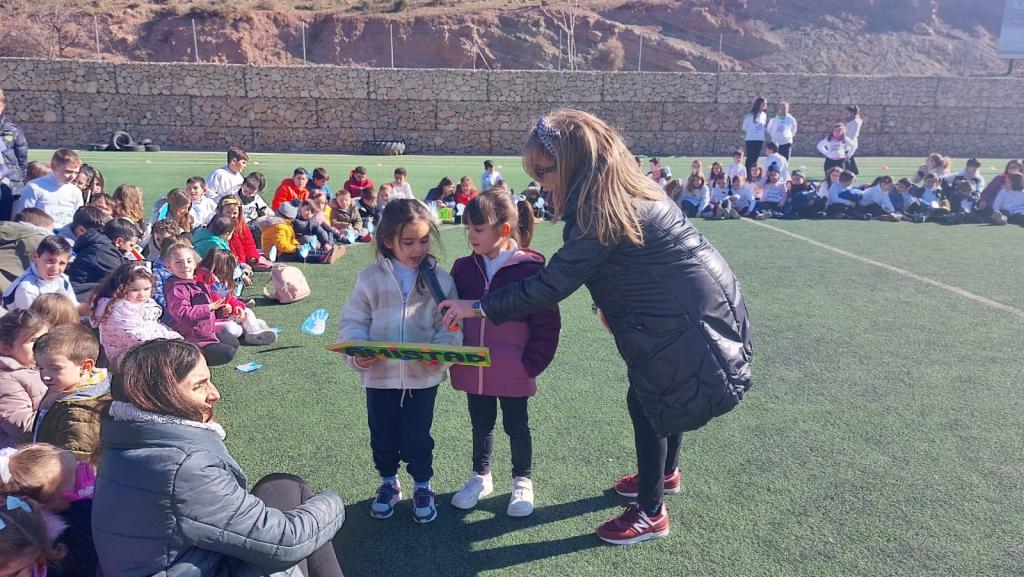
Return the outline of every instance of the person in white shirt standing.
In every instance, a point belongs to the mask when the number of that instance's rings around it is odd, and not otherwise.
[[[206,179],[206,196],[216,203],[221,197],[232,194],[238,194],[244,179],[242,172],[246,167],[249,160],[248,154],[242,149],[238,147],[230,147],[227,152],[227,164],[213,171]]]
[[[853,151],[847,159],[846,168],[855,174],[859,174],[859,170],[855,161],[854,154],[859,145],[859,135],[863,122],[862,118],[860,117],[858,105],[851,105],[845,108],[846,113],[843,119],[845,128],[846,136],[853,144]]]
[[[757,165],[765,139],[767,118],[767,100],[762,96],[758,96],[755,100],[750,111],[745,116],[742,123],[742,127],[745,133],[746,163],[745,167],[749,175],[751,166]]]
[[[31,207],[40,209],[52,218],[54,229],[60,229],[72,223],[76,210],[84,204],[82,190],[75,184],[77,175],[82,164],[79,155],[73,150],[62,148],[55,151],[50,162],[51,174],[29,181],[23,188],[15,213]]]
[[[773,165],[776,167],[780,175],[780,181],[784,183],[789,180],[789,166],[788,159],[780,153],[780,148],[778,144],[774,142],[767,142],[764,147],[766,154],[762,165],[763,169],[762,172],[766,175]]]
[[[797,121],[789,112],[789,103],[785,101],[781,101],[778,105],[778,113],[768,121],[767,128],[767,134],[770,140],[778,145],[778,152],[788,161],[790,157],[793,142],[798,129],[798,125]],[[787,177],[783,175],[783,181]]]
[[[404,168],[399,167],[394,170],[394,180],[390,183],[392,190],[388,201],[396,199],[403,198],[413,199],[414,197],[411,185],[407,179],[407,173]]]
[[[494,163],[490,160],[484,160],[484,171],[481,176],[481,192],[485,192],[489,190],[502,180],[501,174],[496,169]]]

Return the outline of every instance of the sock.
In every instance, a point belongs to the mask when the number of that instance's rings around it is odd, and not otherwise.
[[[414,483],[415,488],[417,489],[421,488],[430,489],[430,480],[423,482],[418,482],[418,481]]]
[[[386,476],[381,476],[381,482],[384,483],[389,483],[394,484],[397,480],[397,475],[391,475],[393,476],[384,477]]]
[[[649,517],[654,517],[660,514],[662,510],[662,507],[660,501],[652,506],[645,506],[643,507],[645,515]]]

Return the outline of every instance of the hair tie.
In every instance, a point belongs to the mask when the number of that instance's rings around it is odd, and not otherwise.
[[[551,139],[560,137],[560,132],[547,122],[546,117],[542,116],[538,120],[533,132],[541,141],[544,147],[553,157],[557,157],[554,145]]]
[[[12,477],[9,466],[11,457],[18,451],[14,448],[9,447],[0,449],[0,479],[5,484],[9,483]]]
[[[16,509],[21,509],[27,513],[32,513],[31,509],[27,502],[15,496],[11,495],[7,497],[6,502],[6,506],[8,511],[12,511]]]

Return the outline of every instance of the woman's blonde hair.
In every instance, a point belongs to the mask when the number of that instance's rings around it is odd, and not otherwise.
[[[145,218],[142,189],[136,185],[130,184],[122,184],[116,188],[112,195],[112,209],[113,217],[120,217],[125,218],[134,223],[143,223]]]
[[[553,174],[554,185],[550,187],[551,199],[556,214],[563,218],[573,186],[578,187],[578,204],[575,209],[578,226],[584,234],[593,233],[600,242],[606,246],[625,240],[638,246],[644,242],[642,224],[632,201],[636,198],[658,200],[665,198],[665,192],[643,173],[618,133],[603,121],[591,114],[573,109],[558,109],[541,118],[527,136],[523,146],[523,166],[534,180],[543,180],[537,168],[546,168],[553,163],[555,167]]]

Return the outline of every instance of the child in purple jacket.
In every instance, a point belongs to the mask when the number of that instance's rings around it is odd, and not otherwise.
[[[507,511],[510,517],[528,516],[533,512],[532,441],[528,422],[527,401],[536,391],[535,378],[552,362],[558,343],[561,323],[558,308],[551,308],[498,326],[486,319],[466,319],[463,329],[465,346],[486,346],[491,350],[492,364],[489,368],[462,366],[451,367],[453,388],[466,392],[472,427],[472,446],[473,474],[452,500],[454,507],[472,509],[481,498],[494,491],[490,465],[498,401],[501,405],[504,429],[510,439],[513,482],[512,495]],[[460,298],[478,299],[491,290],[539,273],[544,265],[544,256],[528,248],[533,233],[534,217],[531,207],[524,200],[516,204],[506,191],[482,193],[468,204],[463,215],[473,255],[457,259],[451,271]]]
[[[210,291],[209,286],[195,280],[196,256],[191,246],[175,245],[167,249],[165,264],[172,274],[165,282],[164,291],[166,302],[166,324],[182,336],[184,340],[199,347],[209,366],[225,365],[233,359],[239,345],[238,339],[226,330],[218,332],[215,313],[219,309],[232,307],[226,299],[217,299]]]

